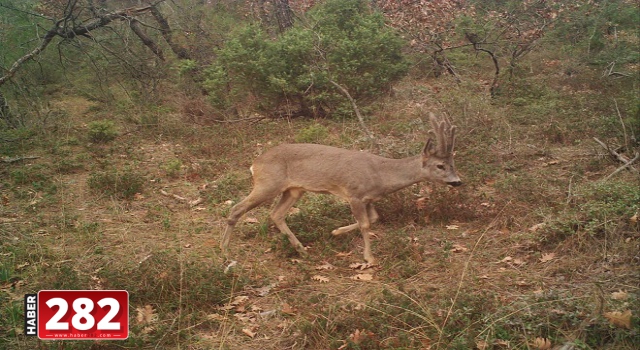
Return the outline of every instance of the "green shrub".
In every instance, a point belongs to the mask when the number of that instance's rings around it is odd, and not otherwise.
[[[129,169],[122,171],[113,170],[102,172],[92,173],[88,180],[88,186],[94,192],[123,199],[132,199],[136,193],[140,193],[143,190],[144,180],[143,176]]]
[[[597,237],[607,234],[637,230],[638,226],[634,227],[630,219],[640,211],[640,188],[635,184],[622,181],[601,181],[588,184],[582,187],[577,188],[572,197],[572,202],[570,206],[560,213],[553,220],[549,221],[541,238],[546,241],[553,242],[579,233]]]
[[[345,102],[345,97],[337,91],[331,80],[335,81],[347,88],[351,95],[358,100],[366,100],[380,95],[407,72],[408,66],[401,52],[403,42],[395,32],[385,25],[383,15],[371,10],[365,1],[359,0],[340,1],[330,0],[310,10],[306,21],[298,21],[296,25],[273,40],[257,25],[248,25],[234,33],[218,53],[219,61],[206,69],[204,87],[209,90],[215,103],[222,107],[226,104],[241,103],[251,97],[258,97],[261,109],[275,109],[281,102],[297,103],[303,112],[318,113],[322,110],[333,109]]]
[[[319,143],[328,137],[329,131],[325,126],[318,124],[313,124],[301,130],[297,133],[295,137],[295,141],[299,143]]]
[[[117,137],[118,133],[114,122],[110,120],[102,120],[88,123],[89,132],[88,130],[88,137],[91,142],[98,143],[105,143],[111,141]]]
[[[164,164],[164,169],[168,177],[174,178],[178,176],[179,175],[182,168],[182,162],[178,159],[174,159],[167,161],[165,165]]]
[[[640,187],[633,183],[618,181],[600,181],[588,185],[578,191],[576,195],[576,207],[579,217],[583,223],[585,231],[594,234],[602,230],[608,226],[614,226],[621,222],[625,222],[640,210]]]

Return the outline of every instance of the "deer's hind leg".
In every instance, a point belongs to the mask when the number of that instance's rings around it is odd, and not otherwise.
[[[369,223],[371,224],[375,223],[380,218],[375,208],[371,202],[366,205],[367,215],[368,213]],[[355,223],[347,226],[340,227],[332,231],[332,235],[336,236],[355,230],[359,228],[359,223]]]
[[[231,234],[236,223],[245,213],[267,201],[273,200],[280,192],[276,190],[262,190],[258,187],[255,187],[253,191],[243,200],[231,208],[230,212],[227,219],[227,225],[225,230],[221,237],[220,246],[222,253],[226,255]]]
[[[305,191],[298,188],[292,188],[283,192],[282,196],[278,204],[274,208],[270,214],[272,219],[280,231],[284,234],[286,234],[291,244],[299,254],[305,256],[307,253],[304,247],[287,225],[285,219],[287,213],[294,203],[301,198]]]

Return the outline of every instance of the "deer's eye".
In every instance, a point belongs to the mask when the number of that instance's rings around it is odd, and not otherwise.
[[[442,164],[438,164],[437,167],[438,169],[443,170],[445,169],[444,165]]]

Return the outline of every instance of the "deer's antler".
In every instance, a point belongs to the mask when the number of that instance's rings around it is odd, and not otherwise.
[[[447,157],[452,156],[455,142],[455,133],[456,127],[451,125],[449,121],[444,118],[438,119],[434,114],[430,112],[429,115],[429,119],[433,129],[430,134],[434,136],[438,145],[436,156],[441,157]]]

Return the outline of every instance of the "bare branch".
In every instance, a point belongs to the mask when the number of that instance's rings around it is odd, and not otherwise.
[[[129,23],[130,27],[134,33],[138,36],[145,46],[147,46],[159,59],[163,61],[165,60],[164,55],[162,50],[156,43],[143,29],[140,24],[140,21],[135,18],[130,18]]]
[[[133,17],[148,12],[151,8],[166,0],[157,0],[147,6],[136,8],[128,8],[101,15],[98,17],[93,17],[81,24],[75,24],[76,17],[73,14],[77,1],[68,1],[64,14],[63,19],[57,21],[52,28],[48,30],[37,47],[25,55],[21,57],[8,69],[4,75],[0,77],[0,87],[13,77],[21,66],[27,61],[33,59],[41,53],[50,44],[54,37],[58,36],[64,39],[72,39],[81,36],[85,36],[90,37],[90,32],[96,29],[106,26],[114,20],[121,20]]]
[[[635,158],[631,160],[625,156],[620,154],[600,140],[598,138],[594,137],[593,139],[606,150],[614,157],[619,161],[625,165],[621,168],[627,168],[627,167],[631,170],[635,172],[639,171],[638,170],[634,168],[631,164],[637,160]]]
[[[605,180],[608,180],[609,179],[619,172],[629,167],[640,158],[640,153],[636,152],[634,158],[628,161],[623,165],[617,169],[605,178]]]
[[[40,45],[30,52],[17,60],[9,69],[4,76],[0,77],[0,87],[7,81],[12,78],[23,63],[33,58],[38,55],[48,46],[51,41],[56,35],[55,27],[45,35]]]
[[[487,49],[481,48],[479,45],[485,40],[481,41],[477,40],[474,34],[470,33],[465,33],[465,37],[472,43],[473,47],[476,51],[480,51],[489,54],[493,62],[495,69],[494,79],[490,88],[491,97],[495,97],[496,89],[499,87],[498,82],[500,71],[499,63],[495,54],[491,51]]]
[[[160,26],[160,32],[164,39],[167,43],[173,52],[181,59],[189,59],[190,55],[186,49],[174,41],[172,35],[172,30],[167,20],[155,5],[151,9],[151,13]]]
[[[347,89],[332,80],[329,81],[335,86],[348,98],[351,103],[355,113],[363,130],[372,143],[375,139],[375,138],[372,132],[367,127],[356,103],[356,102],[349,93]]]

